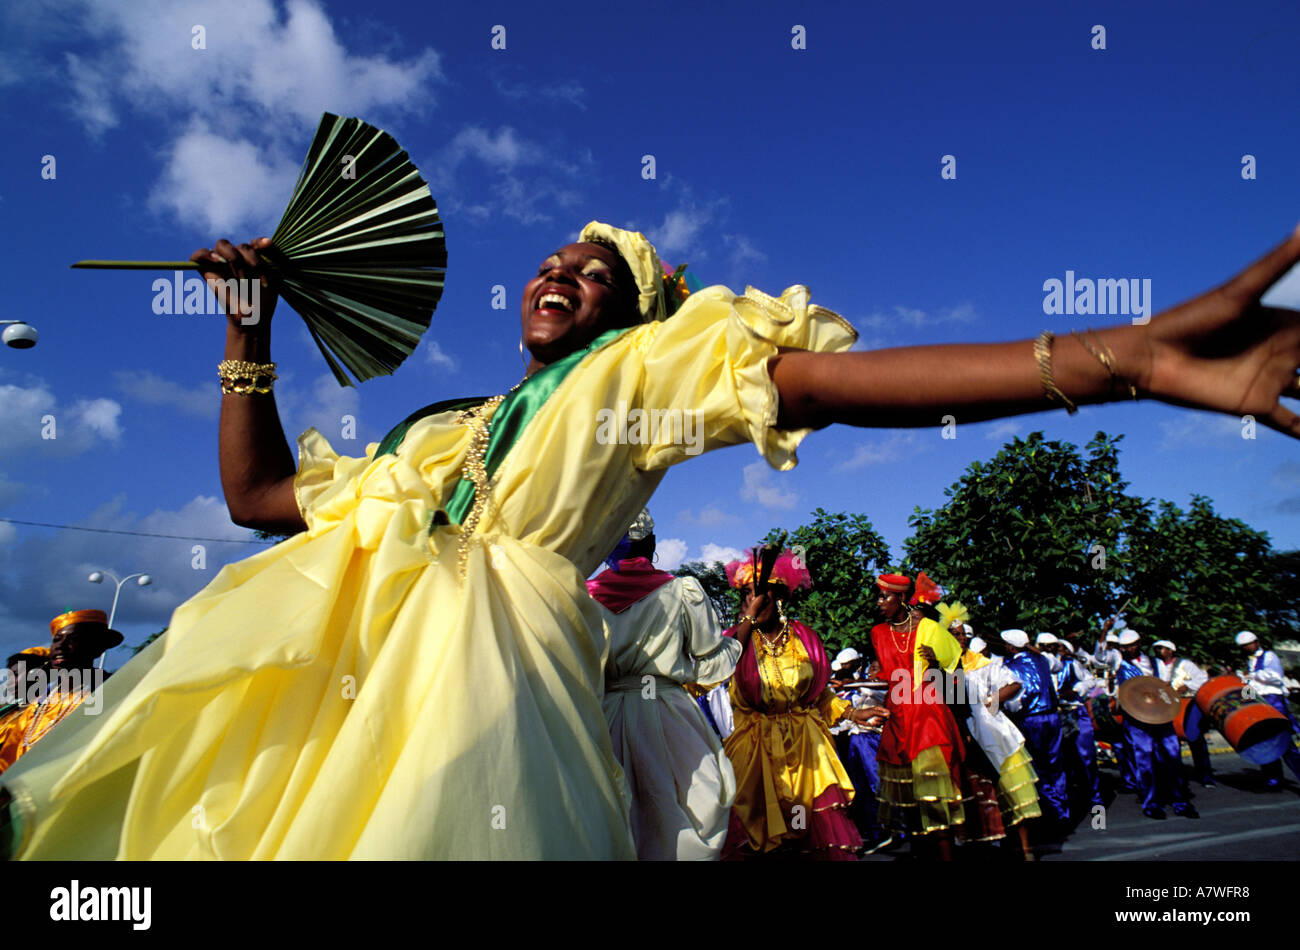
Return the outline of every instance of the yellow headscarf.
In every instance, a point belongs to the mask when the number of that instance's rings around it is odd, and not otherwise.
[[[630,269],[639,291],[638,306],[643,322],[663,320],[667,316],[666,293],[664,285],[664,269],[654,247],[641,233],[624,230],[593,220],[583,228],[579,236],[579,242],[599,240],[613,244]]]

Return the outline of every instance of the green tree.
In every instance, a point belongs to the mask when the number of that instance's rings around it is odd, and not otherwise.
[[[1126,525],[1143,511],[1143,502],[1126,494],[1118,463],[1118,438],[1098,432],[1082,456],[1074,444],[1045,440],[1041,431],[1010,441],[988,463],[973,462],[959,481],[945,490],[946,504],[936,510],[917,509],[909,521],[915,532],[905,543],[905,568],[910,574],[923,570],[944,588],[948,601],[959,600],[970,609],[973,624],[995,630],[1014,628],[1063,632],[1095,628],[1096,619],[1117,607],[1127,566],[1123,540]]]
[[[1146,635],[1146,643],[1166,637],[1178,644],[1179,652],[1199,663],[1234,667],[1240,657],[1232,638],[1242,629],[1270,632],[1270,614],[1282,622],[1278,563],[1267,535],[1242,522],[1217,514],[1209,498],[1194,495],[1187,512],[1167,500],[1146,508],[1129,528],[1130,575],[1125,581],[1126,594],[1133,599],[1127,616],[1130,626]]]
[[[132,647],[133,656],[137,655],[151,644],[166,632],[169,627],[164,627],[159,631],[151,635],[141,643]]]
[[[689,576],[699,581],[715,612],[724,629],[734,624],[740,603],[738,594],[730,588],[723,565],[717,562],[710,564],[699,561],[682,563],[673,573],[678,577]]]
[[[786,540],[786,546],[801,554],[812,577],[813,587],[792,596],[789,613],[817,632],[831,655],[851,645],[860,651],[870,648],[870,629],[877,622],[875,574],[886,569],[890,561],[888,545],[865,515],[839,512],[833,514],[817,507],[810,523],[796,528]],[[775,541],[779,532],[773,529],[764,540]]]

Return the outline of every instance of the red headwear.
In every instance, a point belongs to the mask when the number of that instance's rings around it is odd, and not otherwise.
[[[876,584],[883,591],[899,593],[905,593],[911,586],[911,579],[905,575],[897,574],[882,574],[877,579]]]
[[[915,593],[910,600],[911,605],[937,603],[943,596],[942,589],[922,571],[917,576]]]

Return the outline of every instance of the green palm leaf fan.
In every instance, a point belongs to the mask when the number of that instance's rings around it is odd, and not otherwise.
[[[360,381],[392,373],[415,349],[428,326],[443,289],[446,259],[444,231],[429,187],[403,149],[389,134],[356,118],[325,114],[318,126],[289,204],[272,238],[273,247],[261,252],[266,265],[278,273],[282,299],[302,317],[340,385],[352,385],[345,369]],[[132,269],[198,269],[191,261],[117,261],[87,260],[71,265],[75,268]]]

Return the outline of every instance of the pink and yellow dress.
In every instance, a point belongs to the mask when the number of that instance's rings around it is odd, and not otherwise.
[[[12,797],[18,854],[31,858],[430,859],[606,859],[635,857],[624,776],[615,757],[601,704],[608,643],[601,610],[584,583],[649,499],[669,468],[703,450],[749,442],[777,469],[791,469],[804,431],[777,430],[778,395],[766,365],[779,349],[846,350],[857,337],[843,318],[808,303],[807,288],[791,288],[780,299],[714,286],[691,296],[671,319],[604,334],[588,348],[533,375],[502,401],[477,399],[428,409],[359,457],[341,457],[315,429],[300,437],[296,495],[308,530],[220,572],[210,585],[175,611],[168,631],[105,684],[101,715],[66,719],[0,779]],[[668,430],[600,439],[598,427],[621,407],[651,415]],[[688,418],[698,440],[679,437]]]
[[[862,841],[846,810],[856,792],[838,757],[829,729],[852,709],[851,703],[840,698],[828,687],[830,668],[823,644],[815,632],[797,621],[790,621],[790,634],[779,651],[769,652],[757,631],[752,635],[729,686],[736,727],[723,744],[736,776],[737,790],[723,860],[736,860],[779,851],[784,854],[802,853],[826,860],[854,860]]]

